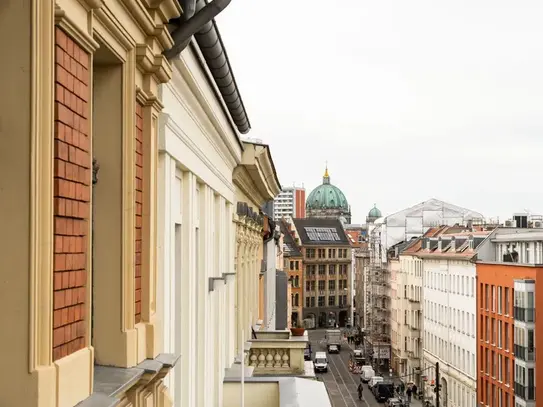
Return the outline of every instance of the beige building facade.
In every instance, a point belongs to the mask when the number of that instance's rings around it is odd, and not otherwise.
[[[245,348],[245,343],[251,336],[251,330],[258,322],[262,323],[264,319],[263,289],[264,285],[262,267],[264,252],[263,232],[265,219],[260,210],[263,205],[274,198],[281,190],[268,145],[249,142],[243,142],[244,149],[241,163],[234,171],[233,179],[235,187],[236,209],[234,216],[236,244],[236,258],[235,262],[236,282],[235,296],[236,318],[236,354],[240,354]]]
[[[3,158],[0,184],[9,201],[2,199],[3,227],[1,247],[3,281],[0,304],[9,311],[1,316],[2,326],[9,326],[9,333],[0,339],[6,362],[12,367],[1,374],[0,404],[4,406],[71,406],[94,399],[120,399],[123,406],[170,405],[170,397],[161,380],[176,361],[175,355],[161,355],[161,332],[156,312],[156,269],[155,260],[156,234],[156,125],[161,106],[157,93],[158,85],[171,79],[171,67],[161,53],[174,44],[167,30],[167,21],[180,15],[180,5],[174,0],[143,2],[60,0],[56,2],[34,0],[4,4],[0,19],[0,30],[10,57],[4,67],[2,88],[14,97],[1,101],[2,115]],[[114,371],[130,375],[130,385],[118,386],[114,397],[107,388]]]

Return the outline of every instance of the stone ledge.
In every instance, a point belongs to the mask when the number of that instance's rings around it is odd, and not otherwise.
[[[134,368],[125,368],[95,365],[94,370],[94,381],[93,394],[89,397],[78,404],[77,407],[115,407],[120,403],[123,395],[133,387],[140,383],[147,384],[152,378],[163,376],[177,363],[179,356],[171,354],[160,354],[154,359],[146,359]]]

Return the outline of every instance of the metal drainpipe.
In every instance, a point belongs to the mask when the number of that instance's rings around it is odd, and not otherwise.
[[[185,22],[176,30],[171,35],[175,44],[171,49],[165,52],[165,57],[170,58],[174,57],[177,55],[189,44],[191,37],[199,31],[205,25],[209,23],[232,2],[229,0],[213,0],[212,2],[208,3]],[[196,1],[186,0],[186,6],[195,5]]]
[[[198,0],[180,0],[181,5],[183,12],[183,17],[185,21],[186,21],[193,17],[195,13],[196,5],[196,1]]]

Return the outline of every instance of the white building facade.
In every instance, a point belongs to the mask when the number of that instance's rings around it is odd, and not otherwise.
[[[305,189],[298,187],[283,187],[281,191],[274,199],[274,220],[278,221],[283,218],[290,218],[305,217]]]
[[[422,369],[430,381],[435,379],[435,371],[433,367],[438,362],[440,363],[441,405],[451,407],[476,407],[476,309],[475,286],[476,268],[471,259],[437,258],[425,258],[422,254],[424,335],[423,340],[423,364]],[[432,397],[436,396],[431,387],[426,386],[426,393]]]
[[[423,263],[421,259],[412,255],[406,254],[400,256],[400,270],[398,280],[402,283],[401,291],[401,295],[405,298],[402,302],[404,316],[408,322],[408,329],[404,329],[405,337],[401,338],[407,351],[405,375],[407,375],[411,381],[415,382],[420,390],[422,377],[421,370],[421,360],[423,353],[423,343],[422,332],[424,332],[424,323],[422,311],[423,287]]]
[[[223,380],[226,368],[231,366],[235,357],[235,248],[235,226],[233,222],[235,198],[235,187],[232,180],[233,169],[241,162],[242,148],[237,131],[210,73],[202,68],[207,63],[194,42],[172,61],[173,79],[162,88],[163,113],[159,122],[158,229],[158,259],[160,276],[156,306],[163,317],[163,351],[182,355],[174,370],[165,379],[176,407],[214,407],[223,405]]]

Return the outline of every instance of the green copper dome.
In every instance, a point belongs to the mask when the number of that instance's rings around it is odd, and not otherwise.
[[[377,208],[375,204],[374,203],[374,207],[369,211],[368,216],[369,217],[380,218],[382,215],[381,211]]]
[[[342,209],[348,212],[349,206],[346,197],[340,189],[330,183],[330,179],[327,168],[323,178],[323,184],[315,188],[309,195],[306,200],[306,209]]]

